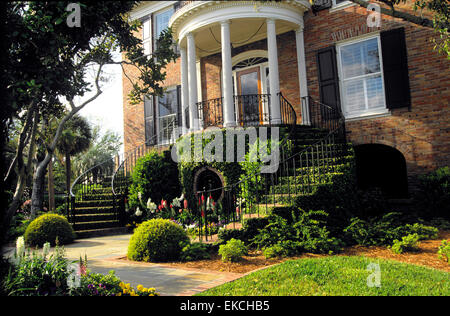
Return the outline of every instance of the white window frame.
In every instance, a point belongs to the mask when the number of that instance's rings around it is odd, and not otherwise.
[[[345,1],[338,4],[337,5],[336,0],[332,0],[332,7],[328,10],[331,12],[337,11],[340,10],[353,6],[357,5],[356,3],[349,1]]]
[[[160,119],[161,119],[165,117],[173,117],[177,118],[178,114],[178,107],[176,113],[163,116],[163,117],[160,116],[159,101],[159,96],[156,96],[156,112],[154,115],[156,123],[156,129],[158,144],[161,145],[166,145],[172,143],[170,142],[174,142],[178,135],[173,135],[174,134],[176,133],[176,129],[179,125],[177,124],[174,129],[175,133],[173,133],[170,139],[163,140],[161,137],[160,123]],[[164,93],[175,91],[177,90],[177,85],[173,85],[175,86],[166,87]],[[178,103],[181,100],[177,100]],[[178,99],[178,95],[177,93],[177,97]]]
[[[383,116],[390,113],[387,107],[386,102],[385,88],[383,66],[383,60],[381,46],[381,41],[379,31],[375,34],[371,33],[371,34],[359,37],[355,39],[341,41],[336,44],[339,85],[341,104],[342,111],[346,119],[367,118],[377,116]],[[382,90],[384,95],[384,106],[376,109],[368,109],[361,111],[348,113],[346,109],[346,103],[344,91],[344,79],[341,55],[341,47],[349,45],[359,43],[370,40],[375,38],[377,39],[379,56],[380,70],[382,86]],[[359,76],[363,78],[373,75],[372,74]],[[367,108],[367,97],[365,94],[365,104]],[[351,78],[352,81],[356,78]]]
[[[159,33],[158,35],[156,34],[157,26],[157,16],[161,14],[163,14],[171,10],[172,10],[172,14],[173,16],[174,12],[173,6],[170,6],[166,8],[153,13],[153,22],[152,27],[153,25],[152,31],[153,43],[153,47],[157,48],[156,47],[156,42],[159,37]]]
[[[144,50],[144,54],[149,56],[152,52],[153,46],[153,41],[152,43],[153,36],[152,32],[153,32],[151,15],[145,20],[143,21],[142,26],[142,42]],[[146,49],[147,44],[148,45],[148,49]]]

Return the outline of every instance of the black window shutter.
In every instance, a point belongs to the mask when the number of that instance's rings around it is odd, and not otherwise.
[[[155,126],[154,105],[153,98],[154,97],[150,96],[149,97],[145,97],[144,101],[145,133],[145,141],[147,145],[152,145],[156,143],[155,130]]]
[[[409,81],[407,57],[406,45],[404,28],[398,28],[380,33],[383,63],[383,71],[387,108],[391,109],[411,106],[410,88]]]
[[[177,88],[177,121],[176,126],[182,127],[182,108],[181,91],[181,85],[178,85]]]
[[[317,12],[325,9],[333,7],[332,6],[332,0],[314,0],[312,7],[313,12]]]
[[[336,53],[336,49],[334,45],[319,50],[317,54],[318,73],[320,98],[321,103],[331,106],[339,110],[340,108],[339,83],[339,79],[337,70]]]

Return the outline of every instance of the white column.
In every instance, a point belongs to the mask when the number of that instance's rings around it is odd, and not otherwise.
[[[198,102],[197,85],[196,57],[195,41],[192,33],[187,33],[187,60],[188,76],[189,98],[189,102],[190,124],[190,130],[195,131],[199,130],[198,109],[196,103]]]
[[[233,86],[232,72],[231,51],[229,19],[221,22],[221,35],[222,57],[222,75],[223,97],[223,105],[224,127],[232,127],[236,126],[236,123],[234,115],[234,109]]]
[[[299,79],[300,93],[302,108],[301,107],[302,124],[306,125],[310,125],[310,117],[309,113],[308,100],[307,96],[308,96],[307,84],[306,61],[304,43],[303,25],[296,30],[296,43],[297,53],[298,71]]]
[[[271,96],[270,95],[270,100],[271,124],[280,124],[281,122],[280,100],[277,94],[280,92],[279,83],[279,75],[278,62],[277,45],[276,36],[275,19],[266,19],[267,27],[267,35],[268,49],[269,71],[269,80]]]
[[[183,135],[188,132],[187,131],[186,110],[186,108],[189,108],[189,98],[188,75],[187,53],[185,48],[180,47],[181,63],[181,101],[182,107],[181,105],[182,113],[182,129],[181,131]]]

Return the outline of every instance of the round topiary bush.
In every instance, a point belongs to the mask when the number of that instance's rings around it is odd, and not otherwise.
[[[73,242],[75,235],[74,230],[65,217],[55,214],[44,214],[33,220],[28,226],[25,232],[24,237],[26,244],[33,246],[37,246],[42,247],[44,243],[49,242],[53,247],[56,243],[57,238],[60,245],[67,244]]]
[[[153,219],[142,223],[136,228],[130,240],[127,256],[130,260],[152,262],[164,262],[179,259],[182,249],[190,240],[186,233],[182,227],[169,220],[161,219]]]

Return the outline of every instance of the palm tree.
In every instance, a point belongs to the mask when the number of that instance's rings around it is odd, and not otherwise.
[[[70,191],[71,179],[71,156],[81,153],[89,149],[93,137],[92,134],[91,127],[88,121],[84,118],[78,115],[74,115],[66,124],[59,141],[57,147],[57,149],[61,156],[64,156],[65,160],[66,174],[66,185],[67,195]]]

